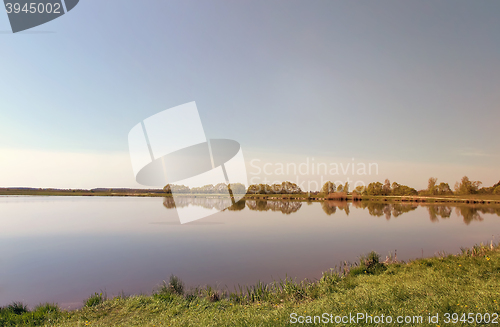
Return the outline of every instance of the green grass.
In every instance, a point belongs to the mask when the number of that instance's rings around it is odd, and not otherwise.
[[[87,299],[84,302],[84,306],[87,307],[93,307],[98,305],[104,302],[105,298],[102,293],[98,293],[96,292]]]
[[[57,320],[65,319],[68,315],[68,313],[61,311],[56,305],[50,304],[45,304],[37,306],[31,312],[24,304],[17,302],[13,302],[13,303],[0,309],[0,326],[44,326],[53,324]]]
[[[54,306],[40,307],[31,312],[24,312],[22,304],[14,305],[20,310],[17,314],[8,307],[0,309],[0,326],[144,326],[297,326],[290,322],[290,315],[294,313],[300,316],[320,316],[324,313],[343,316],[360,312],[378,316],[422,316],[425,323],[410,323],[403,326],[437,326],[426,322],[428,315],[439,314],[440,321],[437,325],[443,326],[444,313],[456,313],[460,316],[464,313],[498,313],[500,309],[500,247],[479,245],[469,249],[463,249],[461,254],[414,260],[407,263],[401,262],[382,263],[374,252],[360,258],[360,263],[354,266],[345,266],[325,272],[320,280],[296,282],[288,278],[269,284],[258,283],[249,287],[238,287],[233,291],[217,289],[210,287],[185,291],[182,281],[173,276],[151,296],[143,295],[102,300],[77,310],[68,312],[60,311]],[[459,321],[456,325],[473,326],[477,324],[463,324]],[[348,323],[339,325],[351,326],[358,325]],[[374,323],[361,325],[378,325]]]

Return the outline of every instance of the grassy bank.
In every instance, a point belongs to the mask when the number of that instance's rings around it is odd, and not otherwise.
[[[186,291],[181,281],[174,277],[150,296],[117,297],[105,300],[101,294],[96,294],[86,301],[86,306],[79,310],[68,312],[62,311],[52,306],[41,306],[31,313],[20,308],[16,314],[12,308],[1,308],[0,313],[0,326],[28,325],[33,326],[274,326],[301,325],[291,323],[291,317],[321,316],[325,313],[340,317],[363,312],[374,316],[388,315],[393,318],[409,316],[414,320],[404,326],[444,326],[445,313],[457,313],[458,325],[473,326],[477,323],[463,324],[459,320],[463,313],[500,313],[500,248],[496,246],[480,246],[463,250],[461,254],[414,260],[406,263],[390,261],[382,264],[374,253],[362,258],[359,264],[324,273],[321,279],[313,282],[307,281],[298,283],[286,280],[267,285],[259,284],[229,292],[208,287]],[[428,323],[428,314],[439,315],[439,323]],[[374,322],[363,325],[379,325]],[[350,323],[342,324],[331,325],[356,325]],[[18,308],[23,306],[19,304],[12,305]],[[423,323],[417,321],[421,315]]]

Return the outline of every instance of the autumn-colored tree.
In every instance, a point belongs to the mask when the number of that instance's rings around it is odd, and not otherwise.
[[[419,193],[415,189],[408,186],[399,184],[395,182],[393,182],[391,187],[393,196],[394,195],[402,196],[407,195],[416,195]]]
[[[335,184],[329,181],[322,186],[321,193],[326,194],[327,194],[335,192],[336,188]]]
[[[478,193],[485,194],[498,194],[500,193],[495,193],[495,189],[500,186],[500,182],[497,183],[490,187],[483,187],[478,190]]]
[[[247,193],[250,194],[302,194],[302,191],[298,185],[291,182],[287,181],[280,184],[266,185],[268,184],[253,184],[248,187]]]
[[[441,182],[436,188],[437,189],[437,193],[441,195],[452,194],[454,194],[453,193],[448,183]]]
[[[384,196],[385,195],[390,195],[391,193],[391,184],[389,180],[390,179],[386,179],[384,182],[384,184],[382,188]]]
[[[435,195],[437,192],[436,184],[437,180],[438,179],[434,177],[430,177],[428,181],[428,186],[427,191],[429,195]]]
[[[464,176],[459,184],[459,182],[458,181],[455,185],[455,191],[457,194],[461,194],[465,195],[470,194],[474,194],[478,192],[479,186],[483,183],[479,181],[470,181],[468,177]]]
[[[230,184],[229,183],[228,188],[230,188],[233,194],[245,194],[246,192],[246,188],[244,184],[238,183],[233,183],[235,184]]]
[[[383,184],[379,182],[373,182],[368,185],[366,191],[368,195],[383,195]]]
[[[358,186],[355,189],[355,190],[358,194],[362,194],[366,193],[366,187],[362,185]]]
[[[176,194],[182,193],[184,194],[191,193],[191,191],[189,187],[188,186],[171,184],[167,184],[163,189],[165,193],[178,193]]]

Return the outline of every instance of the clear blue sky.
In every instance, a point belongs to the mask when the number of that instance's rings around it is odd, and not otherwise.
[[[449,176],[449,167],[463,167],[463,172],[483,179],[488,186],[500,179],[499,165],[500,73],[500,1],[373,1],[164,1],[82,0],[75,9],[58,19],[23,33],[11,34],[7,14],[0,14],[0,152],[0,186],[51,186],[55,187],[102,186],[135,186],[129,183],[131,176],[109,180],[106,185],[92,179],[98,168],[78,170],[82,183],[67,184],[65,179],[55,177],[50,185],[40,176],[52,174],[47,170],[39,170],[32,182],[26,177],[29,164],[17,169],[13,155],[26,162],[26,153],[69,154],[96,156],[128,153],[127,133],[138,122],[162,110],[195,100],[208,138],[233,138],[241,143],[246,159],[304,161],[308,156],[336,162],[344,158],[382,162],[402,169],[391,177],[392,168],[381,179],[390,178],[424,187],[430,174],[455,180],[445,180],[451,184],[461,176],[458,168]],[[412,163],[411,178],[405,179],[403,172]],[[130,163],[126,161],[121,169],[131,173]]]

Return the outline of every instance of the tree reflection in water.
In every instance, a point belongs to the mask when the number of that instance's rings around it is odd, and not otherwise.
[[[190,205],[198,206],[209,209],[213,209],[214,208],[221,211],[228,207],[232,205],[232,201],[230,197],[220,197],[216,198],[200,197],[176,197],[174,202],[174,197],[165,197],[163,203],[164,207],[169,209],[176,208],[181,208],[186,207]]]
[[[322,205],[323,210],[326,214],[330,215],[335,213],[337,208],[344,211],[348,216],[350,212],[349,205],[350,204],[346,201],[334,200],[326,200],[321,203]]]
[[[419,206],[414,203],[386,203],[367,201],[357,201],[352,204],[357,208],[368,209],[368,212],[370,215],[379,217],[384,216],[388,220],[392,217],[396,218],[401,215],[414,210]]]
[[[430,219],[433,222],[438,222],[440,217],[443,219],[449,218],[451,216],[452,210],[451,206],[439,205],[428,205],[427,208],[429,213]]]
[[[439,222],[440,219],[446,219],[450,218],[454,208],[456,215],[463,218],[464,223],[468,225],[474,221],[483,221],[484,219],[480,214],[495,214],[500,216],[500,206],[481,204],[433,204],[429,203],[401,202],[357,201],[351,202],[336,200],[326,200],[321,202],[321,208],[328,215],[334,215],[338,209],[349,215],[351,205],[357,209],[367,209],[369,215],[377,217],[384,217],[389,221],[392,217],[396,218],[406,213],[416,210],[419,206],[426,207],[430,218],[431,222]],[[164,207],[168,209],[183,207],[190,205],[200,206],[209,209],[213,209],[235,211],[243,211],[246,206],[249,210],[262,211],[274,211],[289,214],[296,212],[302,207],[303,202],[297,201],[275,200],[241,200],[235,204],[231,204],[231,199],[227,197],[179,197],[175,200],[171,197],[166,197],[163,202]]]
[[[250,210],[265,211],[280,211],[284,214],[290,214],[298,211],[302,207],[302,202],[296,201],[278,201],[256,200],[246,200],[246,205]]]
[[[469,224],[473,221],[483,221],[483,219],[479,213],[486,214],[495,214],[500,217],[500,207],[494,207],[486,205],[479,204],[479,205],[474,204],[472,205],[458,205],[455,209],[456,214],[461,215],[464,219],[464,223]]]
[[[240,211],[244,209],[245,207],[245,200],[240,200],[231,206],[227,208],[227,210],[232,211]]]

